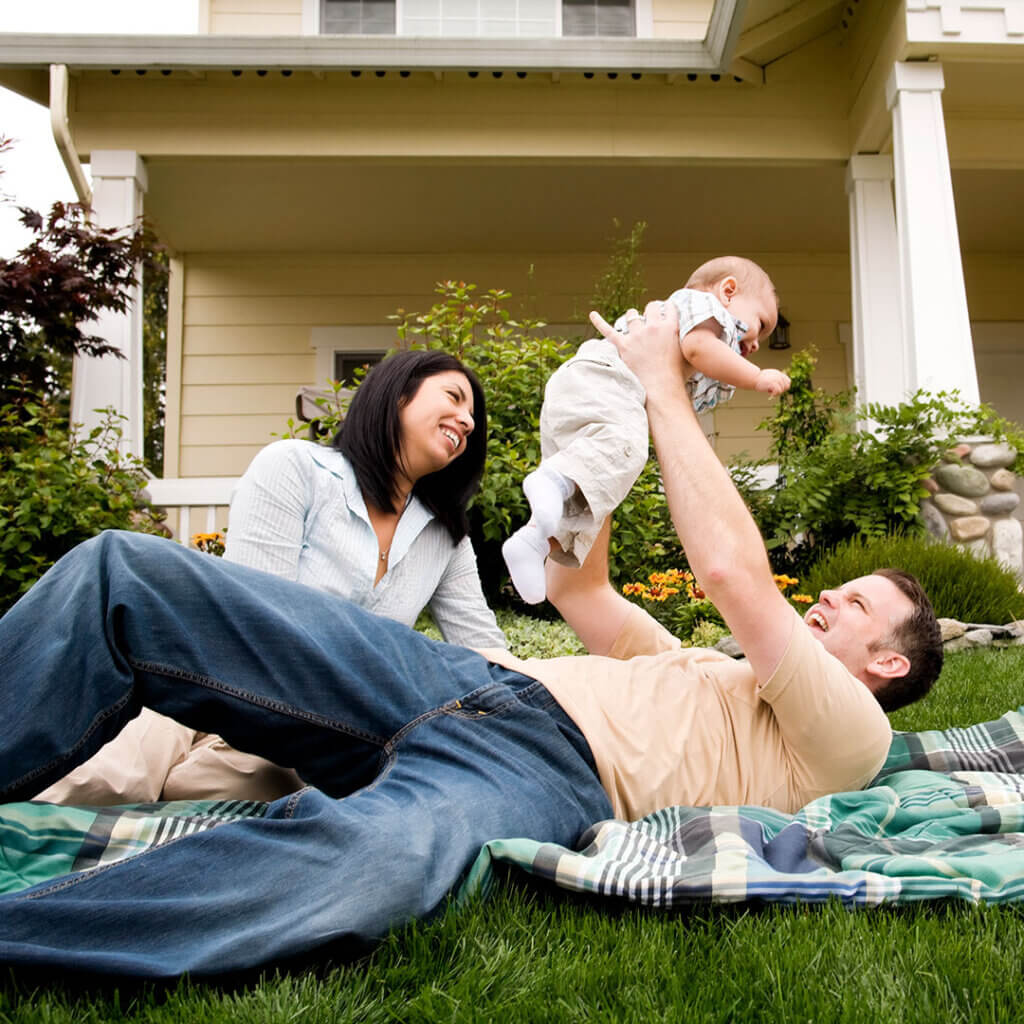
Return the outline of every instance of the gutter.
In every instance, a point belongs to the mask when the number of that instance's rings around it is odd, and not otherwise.
[[[50,94],[49,107],[52,134],[61,158],[74,186],[79,202],[88,209],[92,204],[92,191],[72,141],[68,119],[68,104],[69,76],[67,64],[50,64]]]

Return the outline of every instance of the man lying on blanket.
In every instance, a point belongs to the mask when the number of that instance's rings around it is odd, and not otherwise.
[[[923,695],[940,669],[942,645],[930,605],[914,580],[892,572],[865,577],[823,594],[802,623],[776,588],[757,528],[704,437],[686,398],[673,307],[652,303],[644,326],[623,338],[599,321],[647,390],[647,406],[672,517],[694,571],[748,656],[742,663],[705,650],[685,650],[639,609],[614,592],[606,579],[606,539],[581,571],[552,567],[548,594],[594,655],[522,662],[500,652],[477,653],[439,643],[336,598],[145,535],[110,533],[66,555],[0,622],[0,799],[27,798],[89,756],[144,705],[297,770],[310,786],[269,806],[266,816],[237,820],[151,848],[132,858],[0,897],[0,962],[43,963],[121,974],[217,973],[296,955],[339,938],[367,940],[440,908],[490,838],[519,837],[570,846],[591,823],[615,815],[632,819],[670,804],[760,804],[791,812],[822,793],[861,787],[877,773],[891,744],[885,711]]]

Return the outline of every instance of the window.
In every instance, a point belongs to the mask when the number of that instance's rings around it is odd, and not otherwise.
[[[321,29],[324,34],[356,34],[360,35],[379,34],[395,34],[396,0],[323,0]]]
[[[636,0],[304,0],[304,17],[308,32],[318,30],[325,34],[361,35],[380,34],[409,36],[495,38],[533,37],[538,38],[612,36],[637,36]],[[648,22],[641,14],[642,32],[649,34]],[[640,2],[641,12],[646,10],[647,2]]]
[[[562,0],[562,36],[636,36],[634,11],[632,0]]]
[[[380,351],[365,351],[361,352],[343,351],[334,351],[334,361],[333,378],[348,388],[356,384],[355,370],[360,367],[371,367],[382,361],[384,353]]]

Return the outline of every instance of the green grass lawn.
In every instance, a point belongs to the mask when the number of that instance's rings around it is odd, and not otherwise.
[[[1024,915],[1017,907],[981,908],[951,903],[852,911],[835,904],[802,908],[727,906],[668,912],[643,910],[567,894],[514,874],[489,901],[394,935],[367,959],[346,965],[320,961],[214,986],[184,982],[169,987],[62,982],[52,974],[8,973],[0,987],[0,1022],[46,1022],[76,1024],[115,1020],[185,1022],[603,1021],[716,1021],[929,1022],[988,1021],[1006,1024],[1021,1017],[1019,992],[1024,941]],[[952,655],[933,695],[893,716],[895,728],[926,729],[984,721],[1024,703],[1024,648]],[[568,639],[559,628],[518,625],[510,633],[521,651],[556,653]]]

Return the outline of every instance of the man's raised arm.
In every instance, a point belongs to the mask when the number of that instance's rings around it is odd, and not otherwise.
[[[793,613],[775,585],[760,532],[728,474],[705,438],[685,388],[683,360],[678,338],[677,315],[672,303],[652,302],[645,308],[645,324],[633,321],[628,335],[621,335],[594,312],[590,319],[603,335],[617,345],[624,360],[641,381],[647,393],[646,408],[672,521],[700,586],[717,607],[762,683],[772,675],[788,645]]]

